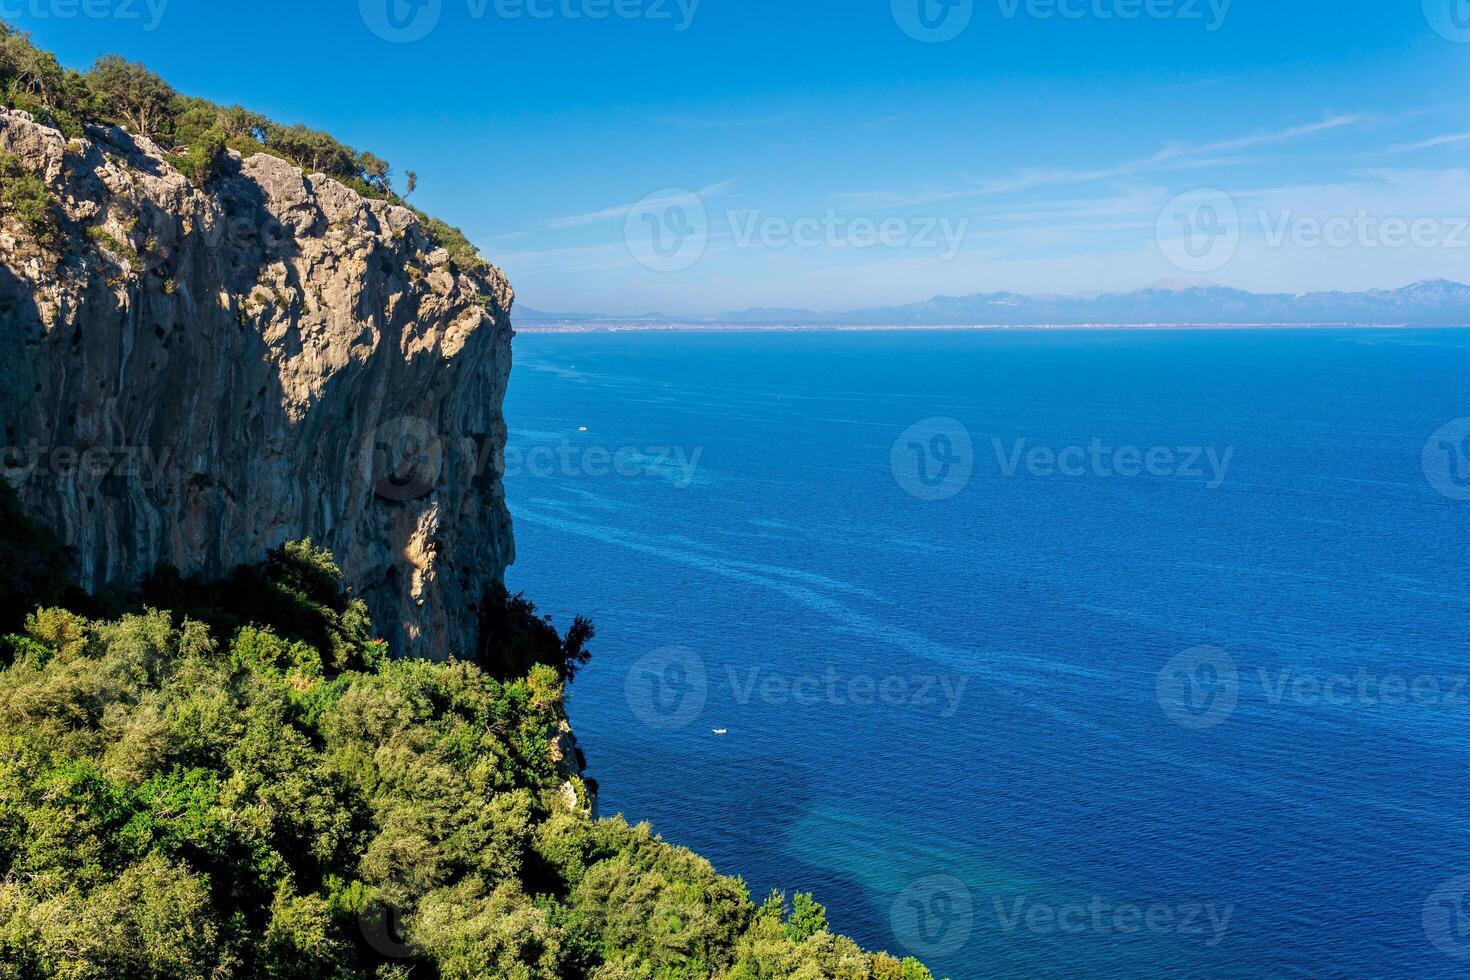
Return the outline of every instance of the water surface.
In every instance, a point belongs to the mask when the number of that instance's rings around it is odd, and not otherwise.
[[[512,432],[508,491],[521,558],[509,578],[562,623],[586,613],[599,627],[593,663],[573,687],[572,715],[608,813],[622,812],[746,879],[758,897],[771,888],[816,890],[837,929],[872,947],[918,955],[948,977],[1459,976],[1469,967],[1465,887],[1441,885],[1470,870],[1470,658],[1470,504],[1454,500],[1449,456],[1426,476],[1425,442],[1446,423],[1470,415],[1470,331],[918,333],[520,335],[507,412]],[[1134,477],[1094,469],[1094,448],[1169,452]],[[1083,467],[1076,476],[1026,462],[1037,446]]]

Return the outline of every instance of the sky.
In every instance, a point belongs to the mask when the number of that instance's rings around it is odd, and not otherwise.
[[[108,52],[143,61],[182,91],[326,130],[419,175],[415,204],[459,226],[510,278],[522,305],[553,312],[704,314],[752,307],[855,308],[977,292],[1083,293],[1208,282],[1260,291],[1393,288],[1426,278],[1470,279],[1470,0],[396,0],[0,0],[0,14],[77,68]]]

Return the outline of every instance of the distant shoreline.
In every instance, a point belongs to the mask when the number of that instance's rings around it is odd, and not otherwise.
[[[748,332],[774,333],[817,332],[1021,331],[1190,330],[1405,330],[1409,329],[1442,330],[1468,329],[1470,324],[1360,323],[1340,322],[1304,323],[1183,323],[1174,322],[1129,324],[1109,323],[1027,324],[888,324],[884,325],[840,324],[786,324],[654,323],[631,321],[533,321],[516,325],[512,316],[515,332],[523,334],[658,333],[725,333]]]

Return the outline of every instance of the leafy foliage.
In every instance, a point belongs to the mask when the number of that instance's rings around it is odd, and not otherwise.
[[[611,980],[934,980],[919,963],[866,952],[828,930],[825,911],[807,894],[754,906],[742,882],[718,875],[708,862],[620,819],[596,821],[563,803],[559,789],[571,776],[555,764],[550,739],[564,718],[563,685],[592,631],[562,639],[524,598],[503,596],[499,619],[515,639],[489,647],[502,674],[465,662],[390,660],[330,555],[303,541],[213,586],[163,572],[148,585],[149,600],[174,604],[180,613],[145,607],[105,620],[61,609],[65,552],[0,494],[0,590],[8,613],[33,604],[0,669],[0,980],[218,980],[228,978]]]
[[[582,617],[576,619],[564,638],[559,635],[549,616],[537,616],[535,605],[522,594],[511,596],[502,584],[494,583],[481,605],[479,629],[481,639],[476,659],[481,668],[497,676],[520,676],[539,664],[553,667],[563,681],[573,681],[578,668],[590,661],[587,646],[596,634],[590,621]]]
[[[446,250],[459,266],[475,272],[487,265],[461,231],[408,205],[405,199],[418,186],[417,174],[410,173],[403,197],[393,189],[391,164],[369,152],[357,150],[324,133],[299,124],[285,126],[238,106],[224,107],[200,98],[182,95],[143,65],[115,55],[102,56],[86,74],[63,68],[52,54],[36,47],[25,34],[0,20],[0,103],[22,109],[52,123],[70,138],[84,135],[83,122],[113,123],[170,149],[169,162],[201,188],[221,172],[226,147],[245,155],[262,152],[281,157],[311,173],[323,173],[370,197],[413,209],[429,237]]]
[[[12,154],[0,151],[0,213],[15,219],[42,245],[54,243],[58,234],[57,218],[52,194],[45,181],[22,165],[20,160]]]
[[[174,109],[178,102],[178,94],[163,80],[140,63],[129,62],[116,54],[100,57],[86,77],[87,84],[96,97],[95,103],[106,117],[119,120],[133,133],[152,139],[168,138],[176,128]]]
[[[197,187],[204,187],[221,172],[224,153],[227,146],[227,140],[222,130],[217,127],[205,131],[193,140],[184,151],[168,155],[168,160],[172,166],[187,177]]]

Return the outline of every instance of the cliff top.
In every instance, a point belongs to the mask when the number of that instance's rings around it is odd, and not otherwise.
[[[359,151],[327,134],[298,124],[287,126],[239,106],[225,106],[180,93],[143,65],[116,56],[103,56],[86,73],[63,67],[53,54],[34,46],[27,35],[0,19],[0,103],[22,111],[72,140],[89,136],[89,126],[113,127],[144,144],[151,155],[157,156],[199,188],[205,189],[227,169],[229,159],[245,159],[262,154],[283,160],[307,175],[328,178],[368,200],[383,202],[412,212],[428,239],[444,249],[453,263],[471,273],[485,270],[489,266],[461,231],[407,203],[417,185],[417,174],[406,170],[402,194],[395,189],[392,165],[368,151]]]

